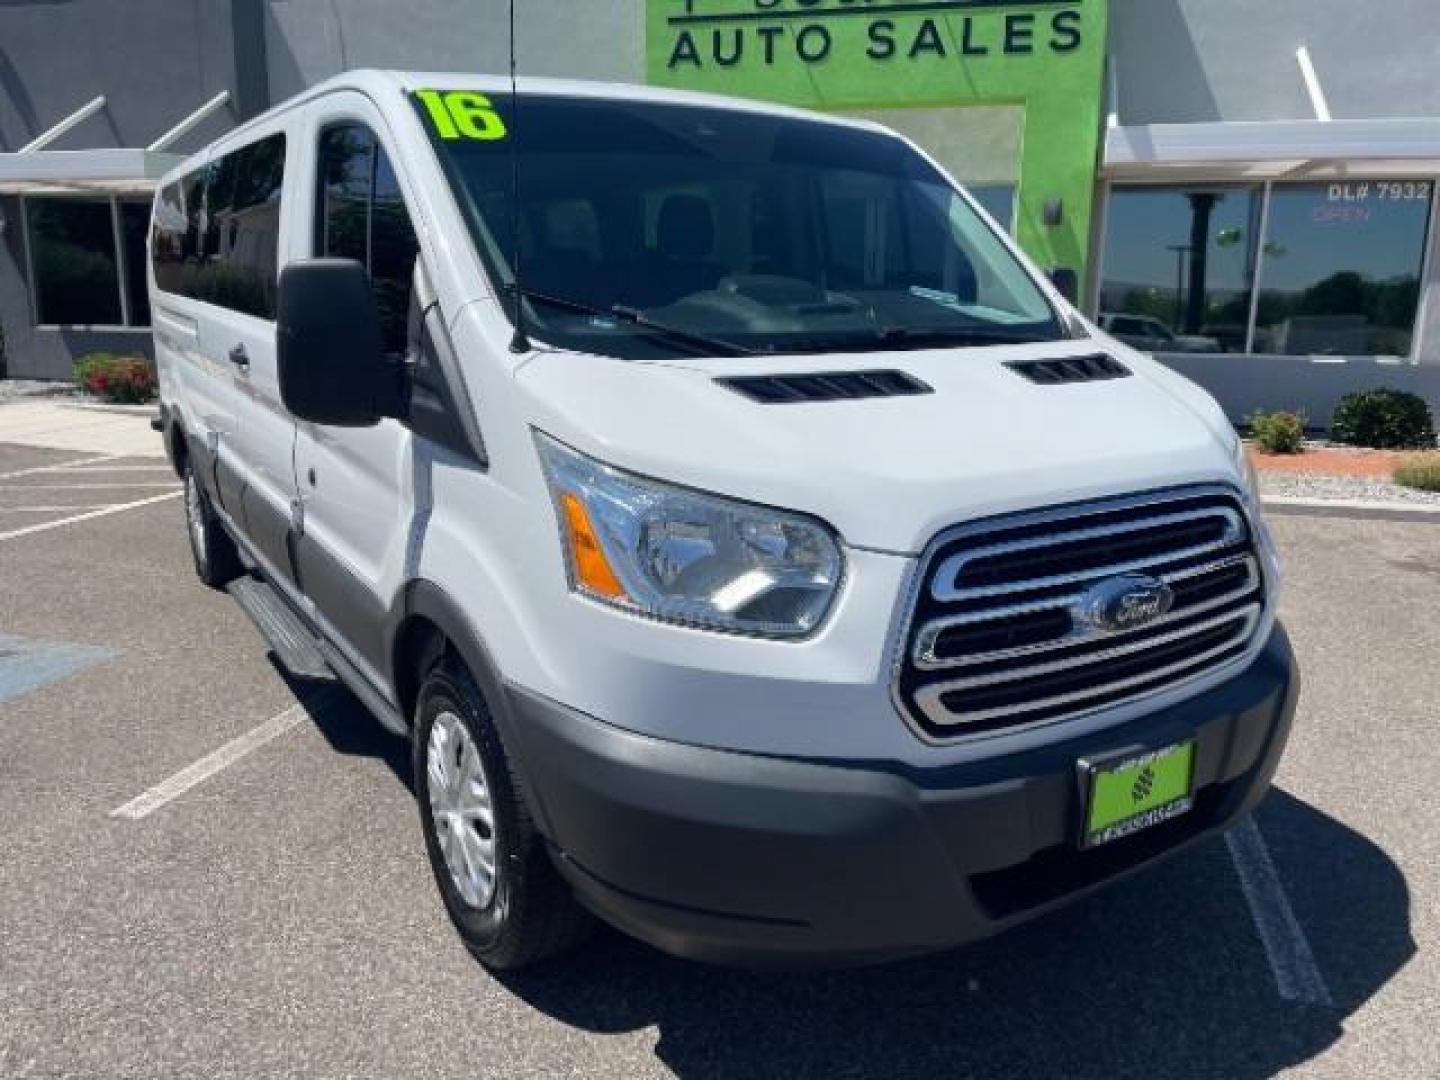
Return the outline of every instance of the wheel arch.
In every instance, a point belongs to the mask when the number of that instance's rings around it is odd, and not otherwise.
[[[523,733],[518,730],[505,682],[482,635],[460,604],[441,587],[424,578],[408,582],[397,605],[389,649],[391,684],[403,716],[413,730],[414,709],[424,675],[436,661],[448,655],[463,665],[473,678],[498,729],[501,739],[537,824],[545,835],[552,835],[543,805],[533,795],[525,760]]]

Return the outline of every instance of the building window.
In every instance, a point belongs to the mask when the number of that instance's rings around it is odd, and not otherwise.
[[[147,326],[151,324],[146,269],[146,242],[150,218],[150,205],[146,203],[127,202],[119,204],[125,287],[131,326]]]
[[[1013,235],[1015,224],[1014,220],[1016,187],[1012,184],[969,186],[968,191],[986,212],[990,214],[1002,228]]]
[[[38,322],[46,325],[118,325],[122,323],[115,237],[111,202],[57,198],[34,198],[26,200]]]
[[[38,325],[147,327],[150,320],[145,278],[145,237],[149,212],[149,203],[61,197],[29,197],[24,200]]]
[[[1435,184],[1427,180],[1350,180],[1243,187],[1116,187],[1110,195],[1097,316],[1103,329],[1148,352],[1249,352],[1261,354],[1411,357]]]
[[[1273,187],[1265,241],[1254,352],[1291,355],[1370,355],[1408,357],[1411,353],[1433,186],[1427,181],[1350,181]]]
[[[1100,323],[1116,336],[1148,352],[1244,352],[1246,347],[1262,200],[1262,188],[1195,187],[1115,187],[1109,203],[1100,298]]]

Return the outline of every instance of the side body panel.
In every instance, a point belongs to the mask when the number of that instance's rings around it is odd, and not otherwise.
[[[303,422],[298,425],[295,464],[302,525],[295,539],[296,569],[308,612],[337,643],[349,660],[376,685],[391,691],[386,625],[388,612],[404,581],[416,573],[419,543],[430,511],[428,486],[417,473],[417,440],[409,428],[398,420],[388,419],[368,428],[339,428]],[[296,134],[306,165],[291,224],[291,258],[317,255],[315,222],[319,207],[318,146],[323,131],[334,124],[361,123],[377,135],[395,169],[416,231],[423,234],[404,166],[381,110],[363,94],[343,91],[328,95],[308,109]]]

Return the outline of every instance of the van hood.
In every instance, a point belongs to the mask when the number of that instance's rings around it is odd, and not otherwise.
[[[1104,338],[1029,345],[880,353],[640,362],[560,352],[539,353],[515,372],[535,427],[604,463],[669,482],[818,516],[834,527],[849,546],[905,554],[918,553],[944,527],[994,514],[1199,482],[1245,483],[1227,438],[1231,428],[1207,394],[1140,354]],[[915,396],[768,404],[755,401],[716,381],[717,377],[877,371],[903,371],[934,390]],[[1134,376],[1066,384],[1036,384],[1006,363],[1093,355],[1100,350],[1122,361]]]

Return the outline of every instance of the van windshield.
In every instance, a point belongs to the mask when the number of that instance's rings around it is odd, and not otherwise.
[[[1058,339],[1067,335],[1051,304],[991,228],[929,163],[896,137],[829,123],[709,107],[529,94],[518,97],[424,92],[414,100],[489,271],[513,306],[524,293],[526,331],[536,340],[578,351],[633,358],[732,352],[795,353],[939,347]],[[514,220],[518,179],[520,218]]]

